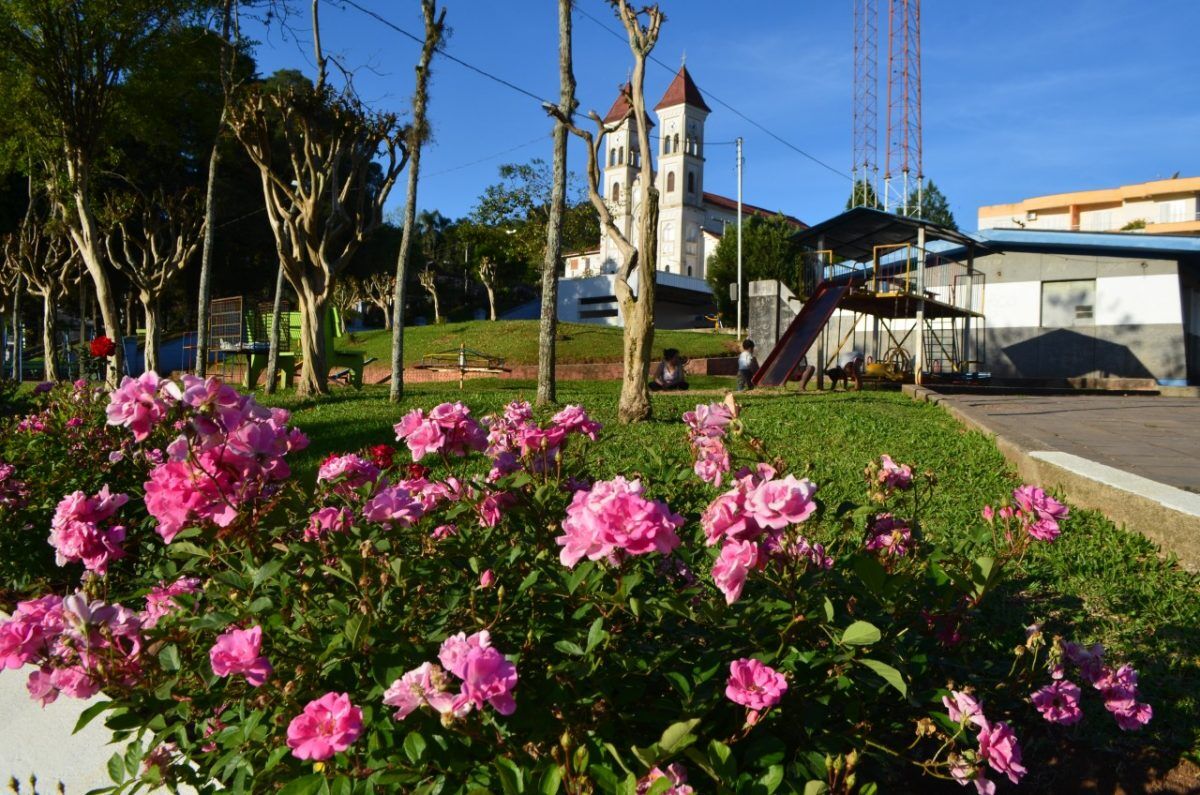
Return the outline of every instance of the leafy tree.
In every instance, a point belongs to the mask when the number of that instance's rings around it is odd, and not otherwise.
[[[802,269],[801,263],[802,249],[795,239],[796,228],[781,215],[768,218],[752,215],[743,218],[743,300],[746,296],[746,285],[751,281],[761,279],[773,279],[784,283],[795,293],[803,295]],[[729,295],[730,285],[735,284],[737,276],[737,226],[730,225],[707,264],[707,281],[714,293],[718,309],[726,318],[736,314],[736,305]]]
[[[868,180],[860,180],[855,183],[845,205],[845,209],[847,210],[860,206],[864,206],[872,208],[881,209],[882,205],[876,193],[873,183]]]
[[[932,180],[927,180],[920,197],[921,217],[925,220],[952,229],[959,229],[950,209],[948,200]],[[910,210],[909,215],[917,216],[918,198],[915,188],[910,194],[908,203]]]

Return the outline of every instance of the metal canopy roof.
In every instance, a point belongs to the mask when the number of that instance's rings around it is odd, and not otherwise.
[[[979,245],[976,240],[960,232],[924,220],[896,215],[867,207],[856,207],[798,233],[795,237],[804,247],[831,250],[835,256],[857,261],[869,261],[873,259],[875,246],[915,243],[919,228],[924,228],[927,241],[942,240],[969,247]]]

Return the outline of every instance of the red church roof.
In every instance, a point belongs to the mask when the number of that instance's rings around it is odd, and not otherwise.
[[[742,207],[743,214],[754,215],[766,218],[773,218],[780,215],[791,225],[804,230],[809,226],[799,219],[778,211],[773,211],[743,202]],[[737,199],[707,192],[703,192],[703,201],[718,207],[728,210],[737,211]]]
[[[702,95],[685,66],[681,66],[679,71],[668,87],[666,92],[658,104],[654,107],[654,111],[683,104],[698,108],[708,112],[712,112],[704,100]]]

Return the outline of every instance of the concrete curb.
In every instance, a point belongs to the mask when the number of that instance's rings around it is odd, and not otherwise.
[[[1177,556],[1182,567],[1191,571],[1200,571],[1200,496],[1071,454],[1037,449],[1042,446],[1032,439],[1015,434],[999,434],[985,422],[963,411],[934,390],[916,385],[905,385],[902,390],[915,400],[928,402],[939,406],[963,425],[991,437],[999,450],[1025,480],[1045,488],[1060,487],[1074,505],[1102,513],[1115,523],[1143,535],[1160,547],[1160,554],[1169,553]]]

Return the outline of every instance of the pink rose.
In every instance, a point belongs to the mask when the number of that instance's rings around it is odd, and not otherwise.
[[[583,557],[593,560],[612,558],[619,553],[638,555],[654,552],[665,554],[675,549],[680,541],[675,531],[684,521],[663,503],[644,499],[642,483],[618,476],[611,481],[597,481],[590,489],[575,492],[562,525],[563,534],[555,539],[557,544],[563,547],[559,555],[564,566],[573,567]]]
[[[1042,489],[1032,485],[1024,485],[1013,491],[1013,498],[1020,512],[1021,524],[1033,538],[1044,541],[1053,541],[1061,532],[1059,524],[1070,513],[1068,508],[1046,494]]]
[[[302,713],[291,721],[287,730],[287,744],[294,756],[302,760],[323,761],[348,748],[361,734],[363,727],[362,710],[352,704],[348,694],[330,692],[306,705]]]
[[[1050,722],[1068,725],[1078,723],[1083,716],[1078,701],[1080,694],[1080,687],[1066,680],[1059,680],[1038,690],[1032,694],[1031,701],[1045,719]]]
[[[347,508],[323,507],[312,514],[306,527],[304,533],[305,540],[318,540],[331,533],[338,532],[346,532],[352,524],[353,516]]]
[[[382,489],[365,504],[363,515],[369,522],[386,525],[398,524],[403,527],[410,526],[421,518],[424,512],[423,504],[402,486],[394,485]]]
[[[897,465],[891,457],[885,454],[880,456],[879,482],[888,489],[906,490],[912,487],[912,471],[910,465]]]
[[[742,658],[732,662],[725,692],[729,699],[754,711],[761,711],[779,704],[787,688],[787,682],[783,675],[755,659]]]
[[[757,524],[764,528],[780,529],[792,524],[802,522],[814,513],[817,507],[813,498],[818,487],[807,479],[798,480],[791,474],[782,479],[765,481],[746,494],[746,508]]]
[[[485,589],[491,588],[494,585],[496,578],[492,570],[488,569],[481,574],[479,582],[479,587]]]
[[[978,737],[979,747],[979,756],[994,770],[1007,776],[1012,783],[1017,784],[1027,771],[1021,764],[1021,750],[1016,737],[1011,728],[1002,721],[982,727]]]
[[[462,675],[463,683],[462,692],[457,703],[461,705],[472,704],[475,708],[482,709],[485,701],[503,715],[512,715],[517,708],[512,692],[518,681],[517,668],[493,647],[475,647],[467,650]]]
[[[387,690],[384,695],[383,703],[388,706],[396,707],[395,719],[402,720],[419,707],[427,705],[443,715],[453,713],[456,696],[447,690],[448,681],[444,670],[426,661],[419,667],[408,672],[394,682]]]
[[[726,541],[712,569],[712,575],[715,583],[724,595],[727,604],[732,604],[740,599],[749,571],[763,567],[765,561],[765,557],[756,543],[749,541]]]
[[[265,656],[261,656],[262,630],[259,625],[247,630],[231,629],[220,636],[210,650],[210,662],[214,674],[220,677],[225,677],[235,674],[242,674],[250,685],[256,687],[261,686],[272,672],[272,666]]]
[[[951,691],[950,696],[942,697],[943,704],[947,709],[951,721],[955,723],[969,723],[981,728],[987,727],[988,722],[982,711],[981,705],[974,697],[967,693],[959,691]]]

